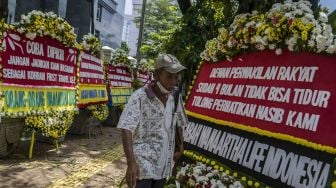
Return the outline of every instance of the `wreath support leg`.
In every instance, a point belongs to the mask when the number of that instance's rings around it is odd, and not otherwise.
[[[58,139],[55,139],[56,152],[58,153],[59,152]]]
[[[32,132],[30,145],[29,152],[29,159],[33,158],[32,157],[33,149],[35,141],[35,131],[33,130]]]

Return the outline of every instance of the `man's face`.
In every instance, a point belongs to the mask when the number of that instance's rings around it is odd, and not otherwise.
[[[178,77],[179,73],[171,73],[163,69],[163,70],[160,71],[158,76],[159,78],[160,83],[164,86],[167,90],[172,91],[177,84],[178,81]]]

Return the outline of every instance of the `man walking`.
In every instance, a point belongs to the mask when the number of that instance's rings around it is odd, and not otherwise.
[[[186,68],[172,55],[168,54],[163,54],[158,56],[155,67],[154,76],[155,80],[154,82],[135,91],[130,98],[121,116],[117,127],[122,129],[122,136],[123,144],[128,166],[126,176],[126,180],[129,187],[144,188],[163,188],[167,177],[171,175],[173,160],[177,160],[182,156],[183,150],[182,126],[187,125],[187,120],[182,103],[181,97],[174,99],[173,93],[177,85],[179,73]],[[175,152],[175,138],[177,137],[179,141],[177,146],[178,150]]]

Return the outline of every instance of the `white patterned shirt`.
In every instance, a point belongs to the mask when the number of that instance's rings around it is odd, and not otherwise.
[[[173,117],[174,105],[174,97],[169,94],[165,107],[163,104],[155,95],[151,88],[146,86],[139,89],[132,94],[122,113],[118,123],[118,128],[129,130],[132,132],[133,140],[133,148],[134,156],[140,170],[140,175],[139,179],[161,179],[170,177],[173,163],[173,157],[175,145],[175,137],[176,125],[180,127],[187,124],[187,117],[185,115],[181,97],[179,98],[179,102]]]

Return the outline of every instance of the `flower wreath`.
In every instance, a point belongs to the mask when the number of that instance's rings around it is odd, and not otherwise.
[[[113,53],[112,51],[111,61],[110,59],[110,64],[117,66],[126,66],[130,71],[133,68],[131,62],[130,58],[129,60],[126,53],[124,50],[117,48],[119,49],[116,49]]]
[[[82,40],[81,45],[82,46],[84,50],[86,50],[90,52],[97,57],[100,57],[101,53],[101,48],[102,48],[100,40],[95,36],[90,33],[91,34],[84,35]]]
[[[288,0],[283,3],[276,3],[267,13],[260,13],[256,11],[249,13],[237,15],[229,28],[220,28],[218,37],[206,42],[205,50],[201,54],[201,59],[208,61],[217,61],[224,58],[230,61],[232,57],[240,53],[253,50],[266,50],[264,49],[274,50],[277,55],[281,54],[283,48],[287,48],[291,51],[306,51],[318,53],[336,54],[336,36],[332,33],[332,29],[328,22],[327,15],[323,12],[319,12],[318,16],[314,16],[310,2],[303,0],[296,2]]]
[[[87,107],[91,112],[93,116],[94,117],[100,121],[102,122],[102,121],[106,120],[109,114],[109,110],[107,105],[105,104],[99,104],[95,105],[91,105]]]
[[[47,137],[51,137],[55,139],[59,139],[62,136],[64,136],[71,125],[73,121],[74,113],[76,112],[72,111],[61,111],[63,112],[55,111],[51,111],[51,112],[43,114],[44,115],[30,115],[25,118],[25,122],[28,127],[29,130],[42,132],[41,133],[42,135]]]
[[[65,45],[72,47],[76,45],[76,35],[74,32],[74,28],[65,20],[54,13],[50,12],[45,13],[40,11],[33,10],[26,15],[21,15],[21,19],[19,23],[14,24],[14,26],[19,33],[25,33],[26,37],[32,40],[37,36],[48,36],[61,42]]]

